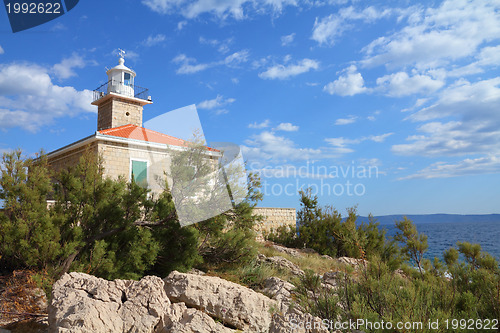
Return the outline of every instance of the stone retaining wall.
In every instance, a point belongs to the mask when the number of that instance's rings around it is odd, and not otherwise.
[[[276,230],[279,226],[288,225],[294,228],[296,227],[296,208],[269,208],[259,207],[254,209],[254,215],[259,215],[263,217],[262,221],[256,223],[255,228],[258,234],[258,239],[263,239],[264,233],[268,233],[272,230]]]

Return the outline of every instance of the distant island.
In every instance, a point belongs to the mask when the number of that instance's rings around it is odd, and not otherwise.
[[[450,214],[425,214],[411,215],[398,214],[394,215],[375,216],[374,219],[382,225],[394,224],[395,220],[402,220],[404,216],[411,220],[416,224],[431,223],[455,223],[496,222],[500,223],[500,214],[490,214],[472,215]],[[364,222],[366,223],[370,220],[365,216],[358,216],[357,222],[360,223]]]

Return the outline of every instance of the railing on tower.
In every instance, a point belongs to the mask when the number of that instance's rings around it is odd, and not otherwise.
[[[146,100],[150,100],[150,96],[148,96],[149,89],[134,85],[126,83],[110,80],[97,88],[93,90],[93,102],[103,97],[111,92],[117,93],[136,98]]]

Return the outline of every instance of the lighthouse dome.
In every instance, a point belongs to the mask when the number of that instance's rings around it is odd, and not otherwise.
[[[124,52],[121,52],[118,65],[108,70],[106,73],[108,76],[108,86],[107,93],[116,93],[130,97],[134,97],[134,80],[136,73],[131,69],[125,66]]]

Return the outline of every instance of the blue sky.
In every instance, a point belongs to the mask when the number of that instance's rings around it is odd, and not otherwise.
[[[297,189],[309,185],[319,194],[321,204],[330,204],[341,210],[357,204],[359,214],[499,213],[500,191],[500,3],[496,1],[377,1],[321,0],[156,0],[88,1],[82,0],[71,12],[42,26],[12,34],[5,10],[0,8],[0,152],[21,147],[28,156],[42,149],[50,151],[92,134],[96,129],[96,108],[90,105],[93,90],[106,81],[105,69],[117,65],[116,49],[121,48],[127,52],[126,64],[137,72],[135,84],[149,88],[154,104],[145,107],[144,121],[186,105],[196,104],[207,141],[229,141],[240,145],[250,168],[261,173],[266,198],[261,206],[298,207]]]

